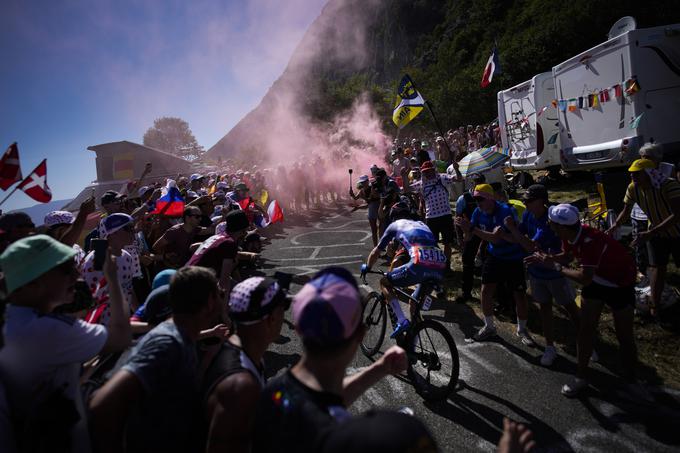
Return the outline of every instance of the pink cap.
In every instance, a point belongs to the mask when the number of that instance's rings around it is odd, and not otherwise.
[[[294,298],[292,311],[294,323],[298,332],[303,338],[325,345],[335,344],[347,339],[355,332],[361,319],[362,307],[361,298],[353,277],[344,269],[331,268],[324,270],[298,292]]]

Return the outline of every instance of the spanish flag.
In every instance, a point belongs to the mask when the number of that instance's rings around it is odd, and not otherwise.
[[[115,180],[121,180],[132,179],[134,176],[134,157],[133,153],[129,152],[114,155],[113,160],[113,176]]]
[[[420,94],[415,88],[413,82],[409,76],[405,75],[400,82],[398,89],[398,94],[395,107],[393,113],[393,121],[397,127],[401,129],[417,116],[423,110],[425,101]]]

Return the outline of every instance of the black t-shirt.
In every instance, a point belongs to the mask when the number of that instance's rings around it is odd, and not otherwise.
[[[338,422],[349,417],[341,396],[326,392],[318,392],[304,385],[289,370],[282,375],[271,380],[265,387],[258,405],[254,435],[253,452],[315,452],[319,450],[318,445],[328,431]]]
[[[419,165],[421,165],[426,161],[430,161],[431,159],[430,155],[429,154],[426,150],[422,149],[418,151],[417,156],[418,161]]]

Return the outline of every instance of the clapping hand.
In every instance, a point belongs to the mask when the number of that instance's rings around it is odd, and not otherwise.
[[[462,216],[457,216],[454,221],[455,225],[461,228],[464,232],[468,233],[470,230],[471,226],[470,221],[466,218]]]
[[[516,228],[517,226],[515,221],[513,217],[511,216],[506,216],[504,220],[504,225],[510,230],[512,230]]]

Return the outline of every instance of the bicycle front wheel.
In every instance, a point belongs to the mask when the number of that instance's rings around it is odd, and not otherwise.
[[[418,394],[428,401],[438,401],[445,400],[454,390],[457,384],[459,375],[459,358],[457,348],[451,335],[443,325],[433,320],[425,320],[414,326],[407,337],[406,350],[409,360],[408,375]]]
[[[371,292],[367,297],[362,318],[363,318],[366,330],[360,346],[363,353],[366,357],[370,358],[378,352],[381,348],[385,333],[387,316],[385,304],[383,302],[383,296],[376,292]]]

